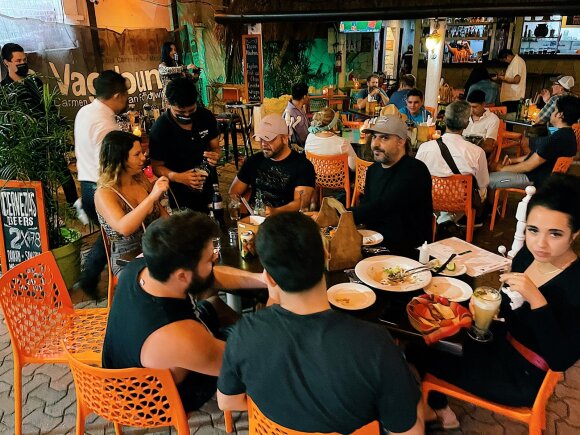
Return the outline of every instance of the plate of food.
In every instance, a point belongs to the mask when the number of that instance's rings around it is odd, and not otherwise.
[[[453,277],[462,275],[467,272],[467,267],[463,264],[459,264],[453,261],[451,261],[446,265],[445,269],[437,273],[441,275]],[[428,264],[432,271],[436,271],[443,263],[438,259],[432,259]]]
[[[330,303],[335,306],[347,310],[358,310],[366,308],[374,304],[376,300],[376,294],[369,287],[356,283],[340,283],[329,288],[327,292],[327,296]]]
[[[435,295],[424,294],[411,300],[407,306],[407,312],[410,323],[415,329],[424,334],[429,334],[441,328],[456,328],[458,332],[461,327],[467,327],[471,326],[472,316],[468,309],[455,302],[451,301],[446,298]],[[450,330],[449,332],[455,332]]]
[[[428,270],[420,269],[416,273],[413,269],[425,266],[414,260],[404,257],[389,255],[382,255],[364,259],[355,266],[355,273],[363,282],[371,287],[387,291],[400,292],[407,292],[421,289],[428,285],[431,279],[431,272]]]
[[[363,238],[362,242],[363,246],[370,246],[378,244],[382,242],[384,238],[381,234],[375,231],[369,230],[358,230],[358,231],[363,237]]]
[[[455,278],[443,277],[433,277],[431,281],[427,287],[425,287],[425,293],[431,294],[446,298],[454,302],[460,302],[468,300],[472,296],[473,292],[472,288],[467,284]]]

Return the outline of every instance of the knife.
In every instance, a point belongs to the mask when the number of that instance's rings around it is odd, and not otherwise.
[[[447,265],[451,262],[451,260],[457,256],[458,255],[454,253],[438,268],[433,272],[438,273],[444,270]]]

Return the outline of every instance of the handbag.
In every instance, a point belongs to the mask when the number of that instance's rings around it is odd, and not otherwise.
[[[471,174],[472,180],[472,208],[475,208],[476,216],[478,217],[482,214],[483,210],[483,204],[479,193],[479,189],[477,181],[473,174]],[[457,175],[462,175],[453,159],[449,150],[447,146],[443,142],[440,137],[437,141],[443,158],[446,162],[453,173]]]

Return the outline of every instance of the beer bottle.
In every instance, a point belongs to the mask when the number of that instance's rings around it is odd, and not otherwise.
[[[219,185],[216,183],[213,184],[213,189],[212,206],[213,214],[215,218],[221,227],[225,227],[224,215],[223,202],[222,197],[219,191]]]

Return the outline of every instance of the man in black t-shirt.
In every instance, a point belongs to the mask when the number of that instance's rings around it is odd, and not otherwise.
[[[508,159],[508,165],[497,164],[494,169],[498,172],[491,172],[489,187],[492,191],[497,188],[524,188],[532,184],[538,187],[549,177],[558,158],[575,156],[577,152],[577,141],[573,130],[571,126],[578,121],[580,114],[580,99],[572,95],[559,97],[556,103],[556,107],[552,113],[550,119],[551,125],[559,129],[548,136],[529,138],[530,153],[513,159]],[[492,200],[494,195],[490,193],[487,199]]]
[[[282,117],[276,114],[272,114],[264,117],[256,129],[255,137],[261,141],[262,153],[255,154],[247,158],[231,186],[229,191],[230,195],[242,196],[251,188],[252,194],[249,202],[253,205],[257,191],[261,192],[266,208],[266,216],[284,211],[297,211],[303,207],[308,207],[315,184],[315,173],[313,165],[304,156],[289,148],[289,128]]]
[[[200,294],[212,284],[220,288],[265,288],[261,275],[224,266],[214,266],[217,257],[214,251],[212,238],[219,235],[219,228],[209,217],[200,213],[187,211],[174,214],[166,219],[158,219],[148,227],[142,241],[144,258],[137,258],[126,267],[120,277],[110,311],[103,348],[102,362],[104,368],[119,369],[134,367],[169,368],[175,381],[186,412],[197,409],[215,394],[217,378],[222,362],[225,343],[217,338],[217,333],[224,333],[222,327],[238,318],[216,295],[199,302]]]
[[[370,229],[383,234],[385,245],[392,253],[409,257],[417,257],[418,252],[415,248],[432,239],[432,219],[433,213],[431,187],[431,177],[427,166],[422,162],[406,155],[405,146],[407,138],[407,127],[397,114],[377,118],[379,119],[363,132],[372,135],[371,147],[374,155],[375,163],[369,167],[366,177],[364,194],[359,205],[352,209],[356,223],[365,225]]]
[[[172,80],[166,87],[166,97],[170,106],[168,110],[158,118],[150,132],[150,153],[154,173],[158,176],[168,176],[171,192],[169,196],[172,207],[184,207],[197,211],[208,212],[207,204],[211,202],[212,183],[217,182],[214,168],[219,158],[219,133],[216,119],[210,111],[202,107],[198,107],[197,100],[198,96],[195,83],[189,78],[182,77]],[[210,171],[199,168],[204,160],[208,161]]]
[[[306,215],[295,213],[281,213],[267,219],[261,226],[256,238],[256,247],[265,270],[263,275],[269,289],[271,300],[278,303],[240,320],[229,335],[218,381],[218,405],[225,410],[245,410],[248,395],[266,417],[285,427],[303,432],[349,433],[377,419],[390,433],[423,433],[422,406],[417,382],[386,328],[331,309],[327,298],[324,274],[324,249],[318,226]]]

